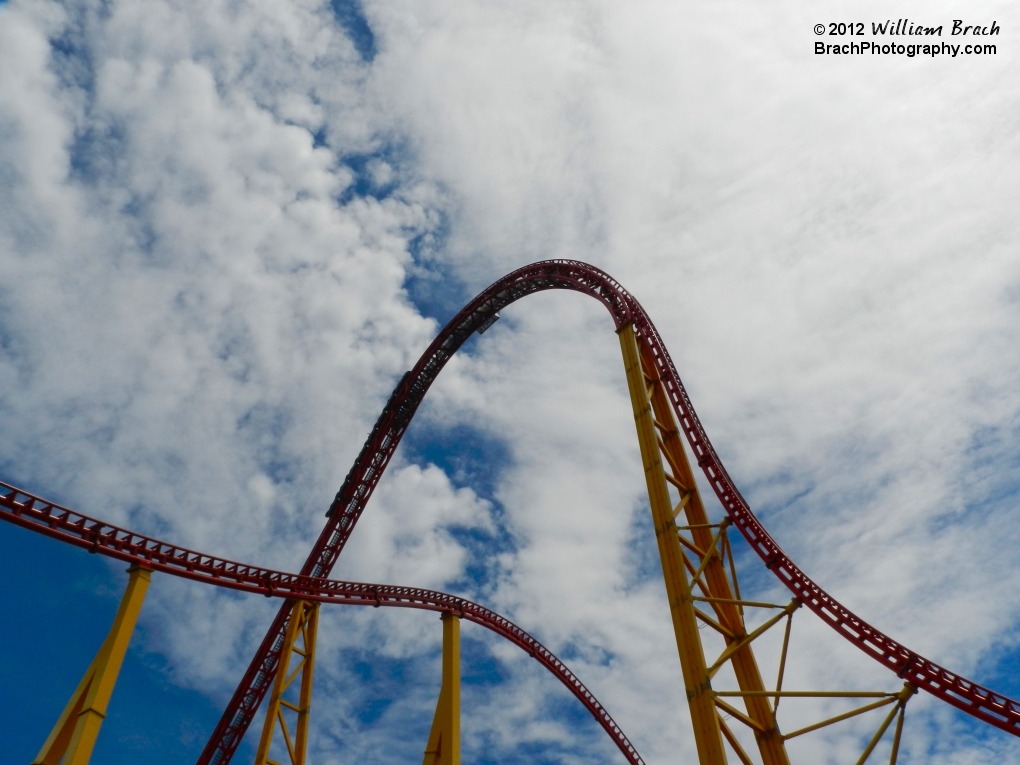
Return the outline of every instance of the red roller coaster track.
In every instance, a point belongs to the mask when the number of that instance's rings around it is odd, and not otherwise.
[[[618,330],[630,322],[639,338],[650,348],[676,416],[698,463],[734,525],[779,580],[806,606],[850,642],[908,682],[998,728],[1020,736],[1020,704],[953,673],[915,653],[865,622],[814,583],[785,553],[764,528],[734,484],[715,451],[689,399],[666,348],[652,322],[636,299],[606,273],[584,262],[557,260],[533,263],[504,276],[471,300],[442,330],[394,390],[328,512],[328,520],[300,573],[327,577],[421,401],[447,361],[473,333],[486,327],[501,309],[532,293],[555,289],[573,290],[596,298],[608,308]],[[285,606],[278,614],[200,758],[197,765],[225,765],[241,740],[274,676],[289,614]]]
[[[150,569],[212,585],[273,597],[349,605],[408,608],[451,613],[482,626],[521,648],[559,679],[580,701],[611,737],[631,764],[645,765],[635,748],[602,705],[566,665],[532,636],[499,614],[470,601],[446,593],[416,588],[321,579],[282,572],[230,561],[166,543],[157,539],[104,523],[0,482],[0,519],[85,549]]]
[[[584,262],[555,260],[531,264],[506,275],[471,300],[443,329],[396,387],[328,512],[329,519],[301,570],[303,574],[327,577],[421,401],[446,362],[475,331],[484,330],[502,308],[530,294],[551,289],[573,290],[594,297],[608,308],[618,330],[629,323],[651,350],[675,413],[698,463],[732,522],[763,561],[795,597],[850,642],[908,682],[998,728],[1020,736],[1020,704],[953,673],[915,653],[865,622],[814,583],[785,553],[764,528],[734,484],[710,442],[684,388],[666,348],[652,322],[636,299],[606,273]],[[279,613],[200,758],[197,765],[224,765],[237,747],[273,677],[289,614],[284,606]]]
[[[441,369],[473,332],[486,330],[501,309],[531,293],[553,289],[575,290],[600,300],[609,310],[618,330],[629,324],[651,354],[675,414],[697,462],[730,519],[766,565],[803,605],[810,609],[846,639],[907,682],[993,726],[1020,737],[1020,703],[971,682],[920,656],[860,619],[818,586],[786,555],[761,524],[735,486],[713,448],[693,408],[663,342],[640,304],[605,272],[581,262],[557,260],[535,263],[508,274],[475,297],[438,335],[411,371],[405,374],[391,396],[327,514],[328,520],[296,580],[303,583],[327,578],[420,403]],[[282,606],[200,758],[197,765],[224,765],[230,760],[275,675],[290,612],[289,601]],[[218,576],[232,582],[239,574],[223,570]],[[269,576],[261,591],[278,586]],[[97,544],[83,539],[78,544]]]

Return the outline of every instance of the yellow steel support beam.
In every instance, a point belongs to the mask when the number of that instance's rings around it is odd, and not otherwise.
[[[267,709],[266,717],[255,759],[256,765],[280,765],[269,758],[270,749],[276,726],[280,728],[291,765],[304,765],[306,758],[313,677],[319,603],[297,601],[292,609],[274,685]],[[287,700],[283,696],[300,673],[301,680],[297,704]],[[296,713],[295,735],[291,737],[284,710]],[[300,657],[295,668],[291,671],[290,664],[294,654]]]
[[[150,581],[151,570],[133,565],[129,570],[129,582],[109,633],[33,763],[39,765],[88,765],[120,669]]]
[[[884,699],[832,717],[817,723],[802,728],[789,733],[783,737],[787,740],[801,735],[805,733],[811,732],[830,725],[887,705],[896,703],[898,699],[895,697]],[[898,707],[893,711],[898,711]]]
[[[698,490],[669,398],[658,374],[654,359],[646,346],[640,349],[644,374],[650,386],[653,414],[658,421],[669,423],[669,430],[662,433],[661,450],[672,470],[674,482],[686,487],[680,491],[690,495],[685,510],[687,523],[693,527],[690,532],[693,542],[703,549],[708,549],[713,540],[706,511]],[[761,731],[755,731],[756,742],[764,765],[789,765],[789,759],[776,723],[774,710],[766,698],[749,698],[744,700],[748,716],[761,727]],[[750,645],[746,642],[729,658],[740,689],[750,691],[764,690],[765,686]],[[731,586],[722,555],[708,554],[708,564],[704,566],[704,580],[708,585],[711,597],[740,600],[738,585],[735,578]],[[721,622],[735,634],[726,641],[731,644],[740,643],[746,636],[742,609],[738,604],[713,603]],[[720,524],[722,533],[725,524]]]
[[[650,350],[639,342],[630,324],[619,332],[651,505],[689,700],[702,765],[725,762],[721,730],[712,697],[710,679],[713,672],[707,668],[695,619],[693,586],[696,580],[718,616],[719,624],[731,633],[725,636],[728,659],[742,691],[759,692],[766,691],[743,623],[742,602],[735,580],[731,586],[722,554],[726,523],[714,524],[709,522],[670,402]],[[755,722],[755,737],[764,765],[790,765],[769,698],[752,695],[744,699],[748,717]],[[690,533],[689,549],[706,552],[688,556],[680,543],[680,529]],[[668,486],[674,486],[680,500],[675,511]],[[685,517],[682,525],[676,520],[682,511]]]
[[[619,334],[647,486],[652,516],[693,726],[695,741],[701,765],[725,765],[726,759],[722,732],[716,711],[688,579],[661,456],[645,375],[632,325],[626,325]],[[711,543],[711,531],[706,528],[708,536],[699,547],[706,550]],[[693,524],[707,523],[707,519],[689,520]]]
[[[443,640],[442,679],[439,697],[423,760],[423,765],[460,765],[460,618],[450,613],[443,613],[441,617],[443,621]]]

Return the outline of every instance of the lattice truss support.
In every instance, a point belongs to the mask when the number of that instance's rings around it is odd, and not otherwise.
[[[318,602],[296,601],[292,608],[282,650],[279,668],[276,675],[256,756],[254,765],[304,765],[306,761],[319,606]],[[277,727],[281,732],[288,760],[283,764],[270,758],[271,746]],[[291,700],[285,698],[289,689],[297,685],[297,698],[290,694]],[[294,683],[300,676],[300,683]]]
[[[460,765],[460,618],[454,614],[447,612],[442,614],[443,631],[442,679],[440,692],[434,717],[423,759],[423,765]]]
[[[906,702],[917,690],[908,684],[899,692],[839,692],[783,691],[782,686],[787,661],[793,613],[801,606],[796,599],[785,605],[742,600],[728,534],[729,518],[711,524],[696,484],[670,401],[650,352],[628,323],[619,333],[653,519],[700,765],[725,765],[727,746],[743,765],[754,763],[726,722],[734,719],[751,729],[763,765],[789,765],[786,740],[885,706],[893,706],[856,764],[863,765],[898,715],[890,761],[895,764],[899,748]],[[842,697],[880,699],[869,704],[782,735],[775,719],[781,697],[813,698]],[[766,690],[751,643],[773,627],[786,621],[775,690]],[[698,623],[719,634],[725,647],[714,661],[708,662]],[[779,610],[776,615],[749,632],[744,621],[744,608]],[[740,690],[715,691],[712,680],[728,664]],[[744,710],[734,707],[726,698],[742,699]]]

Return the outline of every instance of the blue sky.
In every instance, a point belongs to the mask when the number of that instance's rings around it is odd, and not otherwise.
[[[1020,566],[1014,565],[1020,480],[1018,170],[1016,47],[1020,18],[1013,4],[980,0],[966,11],[1003,27],[996,56],[948,60],[814,57],[812,24],[846,15],[837,3],[627,3],[401,1],[249,3],[9,0],[0,16],[0,477],[79,511],[195,548],[288,570],[298,569],[332,498],[396,381],[467,298],[506,272],[538,258],[575,257],[603,267],[635,294],[653,317],[730,472],[785,549],[823,586],[881,629],[947,667],[1016,696]],[[617,340],[604,308],[576,294],[530,296],[464,349],[437,381],[333,574],[458,592],[508,615],[562,656],[601,699],[651,764],[692,757],[693,748],[648,519]],[[106,763],[181,762],[197,754],[272,615],[273,603],[158,577],[151,590],[95,756]],[[104,635],[126,580],[120,565],[2,526],[0,548],[14,578],[2,608],[0,687],[15,700],[0,729],[18,760],[32,757]],[[312,745],[314,762],[394,762],[421,755],[438,687],[440,624],[433,614],[333,609],[324,617]],[[465,626],[465,759],[480,762],[620,762],[619,756],[571,697],[516,649]],[[920,697],[912,705],[901,763],[996,763],[1017,758],[1014,740]],[[897,682],[808,618],[797,617],[795,684],[871,688]],[[863,720],[795,744],[799,762],[849,761],[872,724]],[[927,22],[960,13],[951,3],[911,1],[896,13]],[[783,595],[744,552],[747,588],[764,598]],[[777,646],[763,640],[760,659],[770,673]],[[865,2],[853,12],[884,18],[885,6]],[[790,707],[787,728],[818,715]]]

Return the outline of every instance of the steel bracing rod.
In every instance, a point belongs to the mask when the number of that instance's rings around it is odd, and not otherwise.
[[[711,679],[724,664],[741,649],[752,642],[769,629],[800,606],[799,602],[794,600],[778,615],[770,619],[750,633],[727,646],[713,665],[708,668],[708,674]]]
[[[729,728],[724,718],[720,715],[719,722],[721,731],[724,737],[736,754],[742,765],[753,765],[753,762],[741,746],[738,741]]]
[[[894,704],[898,701],[898,697],[892,697],[868,704],[838,715],[828,718],[824,720],[798,729],[784,735],[784,739],[788,740],[799,736],[848,719],[885,706],[890,704]]]
[[[905,711],[905,705],[901,704],[899,707],[896,728],[895,727],[894,737],[889,760],[890,765],[896,765],[901,739],[904,721]]]
[[[631,764],[644,765],[643,761],[620,727],[596,698],[563,662],[531,635],[501,615],[473,602],[445,593],[425,589],[324,579],[292,574],[230,561],[173,545],[105,523],[42,499],[0,481],[0,519],[75,546],[152,570],[212,585],[270,597],[360,606],[410,608],[453,614],[486,628],[521,648],[555,676],[582,704],[610,736]]]
[[[855,765],[864,765],[891,723],[894,717],[899,716],[891,754],[890,762],[895,763],[900,741],[905,706],[910,697],[917,692],[915,688],[907,682],[899,695],[897,707],[892,710],[880,726]]]
[[[708,438],[658,332],[639,303],[621,285],[599,269],[579,261],[554,260],[535,263],[512,272],[481,292],[446,326],[396,388],[330,509],[330,518],[305,565],[326,577],[415,411],[435,377],[460,345],[498,311],[526,295],[549,289],[567,289],[589,295],[607,307],[618,330],[631,322],[641,342],[649,348],[677,419],[699,465],[734,525],[765,563],[798,600],[849,641],[909,683],[995,727],[1020,736],[1020,703],[945,669],[917,654],[865,622],[827,593],[794,564],[758,520],[728,474]],[[241,709],[237,699],[261,700],[276,664],[271,650],[286,627],[286,614],[281,611],[223,718],[241,721],[229,730],[219,726],[209,746],[224,752],[240,743],[237,737],[230,744],[224,737],[247,726],[255,707]],[[202,754],[201,765],[209,762],[209,754]]]
[[[777,694],[782,690],[786,663],[791,633],[793,612],[787,613],[787,621],[784,632],[784,636],[781,650],[779,666],[776,684],[776,688],[777,696],[775,698],[773,710],[777,714],[781,696]]]

